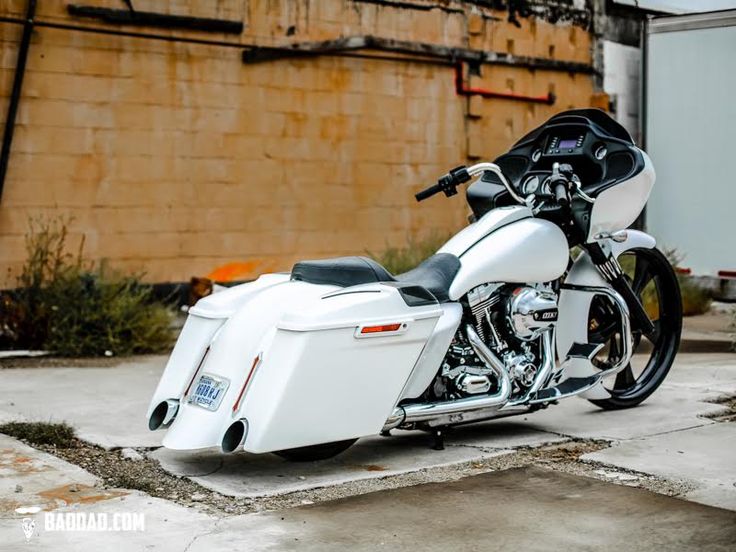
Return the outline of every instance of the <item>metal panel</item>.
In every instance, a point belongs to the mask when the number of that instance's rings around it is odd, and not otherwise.
[[[610,41],[604,40],[603,45],[604,72],[603,77],[603,89],[613,99],[615,106],[614,118],[624,126],[638,143],[640,140],[639,109],[641,102],[640,94],[641,62],[641,51],[638,47],[629,46]]]
[[[734,146],[733,125],[736,120],[736,104],[733,100],[733,92],[736,88],[736,27],[730,26],[730,12],[721,12],[726,19],[727,26],[683,30],[649,34],[647,69],[647,146],[658,176],[647,210],[647,227],[663,248],[676,248],[685,258],[682,264],[698,274],[710,275],[722,270],[736,268],[736,249],[733,245],[733,224],[736,189],[733,173]],[[683,20],[687,17],[665,18],[672,21]]]
[[[717,28],[736,25],[736,10],[722,11],[680,16],[681,17],[670,17],[655,19],[650,22],[648,31],[650,34],[698,29]]]

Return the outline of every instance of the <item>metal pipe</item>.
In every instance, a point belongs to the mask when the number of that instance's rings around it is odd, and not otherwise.
[[[499,166],[494,163],[482,162],[471,166],[466,169],[467,171],[472,177],[479,176],[486,172],[491,172],[495,174],[503,184],[510,196],[520,204],[525,205],[525,201],[513,188]]]
[[[453,423],[461,423],[468,420],[463,419],[463,413],[495,407],[499,407],[506,403],[511,393],[511,383],[503,362],[485,345],[471,325],[466,325],[466,334],[471,346],[486,366],[494,372],[499,382],[499,391],[492,396],[485,395],[444,402],[407,404],[396,408],[383,427],[384,432],[403,424],[427,421],[443,416],[457,416],[456,420],[449,420]]]
[[[633,351],[633,338],[631,330],[628,305],[622,296],[614,290],[607,287],[579,285],[564,285],[562,289],[578,291],[604,295],[610,299],[619,310],[622,327],[622,350],[621,357],[616,364],[591,376],[583,378],[569,378],[557,386],[543,389],[534,396],[530,395],[527,404],[531,405],[544,403],[579,394],[595,386],[604,378],[617,374],[629,364]],[[574,381],[574,385],[569,384]]]
[[[223,435],[221,446],[223,452],[230,453],[242,446],[248,433],[248,422],[244,417],[231,424]]]
[[[626,367],[630,361],[633,351],[633,336],[631,331],[630,310],[625,300],[622,295],[613,289],[607,287],[597,286],[575,285],[563,285],[562,289],[571,290],[603,295],[612,301],[619,311],[622,328],[622,347],[621,358],[618,363],[607,369],[602,371],[598,374],[599,379],[616,374]]]
[[[173,421],[178,413],[180,404],[178,399],[167,399],[158,404],[152,413],[149,419],[149,429],[153,431],[162,428],[168,427]]]
[[[174,42],[195,44],[213,46],[238,48],[239,49],[256,47],[256,45],[229,41],[223,41],[183,37],[174,35],[165,35],[153,33],[127,31],[116,29],[73,24],[59,23],[47,21],[35,21],[34,26],[40,28],[48,28],[60,30],[67,30],[107,35],[158,40],[169,42]],[[20,24],[24,24],[24,20],[20,18],[5,16],[0,16],[0,23]]]
[[[510,402],[503,408],[511,408],[525,403],[539,391],[542,386],[546,384],[548,379],[554,368],[554,343],[552,330],[547,330],[542,335],[542,348],[541,355],[542,363],[533,383],[522,398]]]
[[[23,31],[19,47],[15,72],[9,101],[7,114],[5,122],[2,145],[0,151],[0,201],[1,199],[8,166],[11,148],[15,127],[15,123],[22,87],[32,32],[34,27],[34,19],[36,8],[36,0],[27,0],[26,17],[23,23]]]
[[[493,98],[525,101],[535,103],[543,103],[549,105],[553,105],[556,99],[555,95],[551,93],[544,95],[536,96],[507,92],[494,91],[488,89],[472,87],[466,85],[463,75],[463,66],[462,62],[455,63],[455,80],[456,94],[462,96],[480,96],[484,98]]]

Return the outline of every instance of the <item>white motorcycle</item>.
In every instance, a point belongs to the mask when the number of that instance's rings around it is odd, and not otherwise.
[[[635,146],[627,131],[603,112],[591,109],[562,112],[517,142],[510,151],[494,162],[453,169],[433,186],[415,195],[420,201],[440,192],[452,197],[460,184],[478,178],[466,191],[473,221],[416,269],[394,276],[371,258],[353,257],[298,262],[290,273],[270,274],[206,297],[193,306],[147,411],[150,429],[168,428],[162,444],[170,449],[185,450],[220,446],[223,451],[273,452],[292,460],[315,460],[337,455],[363,436],[399,429],[425,429],[433,434],[440,448],[443,429],[449,426],[535,411],[568,397],[580,396],[607,410],[637,406],[658,388],[672,365],[679,344],[682,316],[677,275],[650,235],[627,229],[643,210],[656,177],[648,156]]]

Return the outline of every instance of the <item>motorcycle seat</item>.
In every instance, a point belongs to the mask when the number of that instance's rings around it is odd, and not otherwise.
[[[291,271],[291,279],[310,283],[346,287],[365,283],[392,282],[421,286],[433,294],[440,303],[449,301],[449,288],[460,267],[460,261],[456,256],[448,253],[439,253],[427,259],[415,268],[405,273],[394,276],[379,263],[369,258],[356,256],[317,260],[307,260],[296,263]]]

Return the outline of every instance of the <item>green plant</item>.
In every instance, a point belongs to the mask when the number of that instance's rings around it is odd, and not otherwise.
[[[687,275],[677,271],[677,275],[681,293],[683,306],[683,316],[690,316],[705,314],[710,308],[712,301],[712,296],[708,290],[698,285],[692,278]],[[664,251],[666,255],[673,267],[677,270],[684,257],[673,249]]]
[[[73,428],[66,423],[28,422],[10,422],[0,425],[0,433],[24,440],[33,445],[51,445],[60,448],[67,448],[73,445],[75,437],[75,432]]]
[[[168,348],[173,337],[170,327],[172,312],[166,305],[153,300],[150,287],[140,283],[140,275],[126,276],[111,270],[106,263],[91,264],[83,261],[83,239],[75,254],[68,253],[67,246],[69,219],[32,220],[26,241],[27,258],[18,281],[18,288],[1,298],[9,307],[0,314],[0,330],[6,329],[0,338],[18,348],[45,349],[62,356],[95,356],[107,354],[125,355],[137,353],[159,352]]]
[[[709,309],[712,302],[712,297],[708,291],[695,283],[690,277],[677,270],[683,258],[676,250],[672,249],[664,252],[670,263],[676,271],[677,277],[681,292],[683,313],[684,316],[692,316],[706,313]],[[658,299],[654,282],[649,282],[641,292],[644,307],[651,316],[655,316],[658,312]],[[631,255],[624,255],[619,259],[623,270],[629,277],[633,279],[635,258]]]
[[[399,274],[405,272],[414,268],[424,260],[433,255],[448,240],[448,235],[434,232],[424,238],[419,239],[412,237],[409,238],[405,247],[399,247],[389,246],[381,254],[375,254],[371,252],[367,252],[368,255],[383,265],[387,270],[393,274]]]

